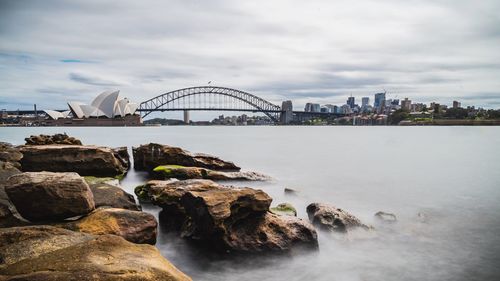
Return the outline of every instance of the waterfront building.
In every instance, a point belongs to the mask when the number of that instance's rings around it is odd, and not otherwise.
[[[351,114],[352,112],[352,108],[347,104],[345,104],[341,106],[340,111],[341,114]]]
[[[411,100],[410,100],[407,98],[405,98],[405,99],[401,101],[401,107],[403,110],[410,111],[411,107]]]
[[[455,108],[461,108],[461,103],[457,101],[453,101],[453,108],[457,109]]]

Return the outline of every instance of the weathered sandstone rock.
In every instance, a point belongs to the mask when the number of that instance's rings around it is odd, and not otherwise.
[[[381,211],[380,211],[376,213],[375,216],[377,219],[385,223],[395,223],[397,220],[396,215],[394,215],[394,214]]]
[[[158,166],[165,165],[178,165],[192,167],[200,167],[215,170],[241,170],[234,163],[222,160],[214,156],[203,154],[198,154],[192,153],[181,148],[153,143],[142,145],[138,147],[133,147],[134,169],[141,170],[151,171]]]
[[[231,172],[217,171],[209,169],[197,167],[188,167],[176,165],[163,165],[157,167],[153,169],[154,174],[159,178],[164,179],[174,178],[182,180],[189,179],[199,179],[222,180],[238,180],[259,181],[263,181],[271,179],[267,176],[254,172]]]
[[[339,208],[330,205],[318,203],[313,203],[307,206],[307,210],[308,216],[313,225],[317,227],[322,230],[340,232],[345,233],[352,229],[359,228],[367,229],[371,228],[362,223],[359,219],[345,211]]]
[[[6,266],[10,265],[25,259],[35,258],[43,254],[68,247],[80,243],[87,241],[95,237],[88,234],[76,232],[51,226],[43,225],[35,226],[13,227],[0,229],[0,270]]]
[[[157,222],[154,216],[148,213],[115,208],[101,208],[95,210],[87,216],[73,222],[58,225],[58,226],[72,230],[96,235],[113,234],[122,237],[130,242],[142,244],[145,243],[154,245],[156,243],[157,229]]]
[[[11,162],[14,167],[19,169],[21,167],[19,163],[19,162],[23,156],[19,149],[11,144],[10,143],[0,142],[0,161],[5,162]]]
[[[157,249],[151,245],[130,243],[120,237],[112,235],[102,235],[86,241],[36,256],[24,259],[0,269],[0,275],[6,280],[32,280],[36,281],[49,280],[88,281],[94,280],[103,281],[155,281],[160,280],[171,281],[192,280],[162,257]]]
[[[84,215],[93,210],[95,205],[92,192],[87,184],[82,177],[75,173],[30,172],[20,174],[11,176],[6,184],[5,190],[8,196],[22,217],[34,222],[48,220],[58,220],[80,215]]]
[[[173,180],[152,180],[143,185],[136,187],[134,191],[139,199],[145,201],[150,202],[163,208],[172,206],[176,208],[182,208],[180,205],[180,200],[185,193],[189,191],[204,191],[223,188],[221,185],[209,180],[195,179],[178,181],[180,180],[171,179]]]
[[[82,144],[80,140],[73,137],[71,137],[65,134],[61,134],[47,135],[42,134],[40,135],[31,135],[29,138],[25,138],[26,144],[27,145],[47,145],[54,144],[75,145],[82,145]]]
[[[13,175],[22,173],[10,162],[6,162],[0,161],[0,228],[5,227],[19,226],[27,223],[18,213],[14,206],[8,197],[5,191],[5,184],[8,178]]]
[[[297,211],[294,206],[289,203],[283,203],[279,204],[275,207],[270,208],[270,212],[271,212],[278,215],[289,216],[297,216]]]
[[[292,251],[296,249],[316,249],[318,246],[316,231],[310,223],[304,220],[291,216],[281,216],[267,212],[265,215],[249,217],[238,223],[231,225],[224,240],[229,248],[236,251],[254,252],[267,251]]]
[[[94,184],[89,184],[91,190],[93,194],[95,205],[96,208],[101,207],[109,207],[126,209],[130,210],[141,211],[141,206],[136,203],[133,195],[126,192],[120,187],[113,185],[105,183],[96,183]]]
[[[103,177],[110,176],[112,177],[122,175],[127,171],[127,167],[123,165],[122,161],[115,156],[116,152],[110,148],[93,146],[67,145],[30,145],[19,148],[23,155],[21,160],[22,170],[34,172],[40,171],[63,172],[75,172],[83,176],[99,176]]]
[[[130,158],[127,147],[126,146],[124,147],[113,148],[114,153],[115,157],[119,160],[123,167],[125,167],[126,170],[129,170],[131,166]]]

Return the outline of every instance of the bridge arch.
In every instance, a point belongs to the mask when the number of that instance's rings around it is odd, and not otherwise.
[[[207,86],[199,86],[180,89],[162,94],[141,103],[137,111],[141,112],[141,116],[145,117],[153,112],[159,111],[192,110],[238,111],[263,112],[275,122],[279,122],[280,115],[282,111],[280,107],[257,96],[240,90],[225,87]]]

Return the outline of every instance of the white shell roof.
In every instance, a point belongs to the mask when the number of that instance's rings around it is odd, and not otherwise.
[[[60,118],[65,118],[63,114],[63,113],[57,111],[51,110],[44,110],[44,112],[48,115],[49,115],[50,118],[56,120]]]
[[[105,116],[109,118],[113,118],[114,116],[115,103],[117,100],[119,94],[119,90],[117,91],[106,91],[100,94],[92,101],[91,105],[96,108],[103,112]]]
[[[68,102],[68,105],[74,117],[79,118],[83,118],[98,117],[105,116],[109,118],[113,118],[119,116],[133,115],[137,109],[139,105],[135,103],[130,103],[128,99],[125,98],[118,100],[119,90],[114,91],[106,91],[100,94],[92,101],[90,105],[79,103],[81,102]],[[64,119],[70,114],[65,112],[63,113]]]
[[[70,109],[74,116],[75,117],[80,119],[84,117],[84,114],[80,106],[83,104],[79,102],[68,102],[68,105]]]

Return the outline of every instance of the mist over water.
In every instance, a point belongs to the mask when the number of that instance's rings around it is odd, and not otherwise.
[[[260,188],[270,194],[274,205],[288,201],[297,208],[299,217],[307,218],[305,207],[312,202],[326,202],[345,209],[376,229],[373,233],[357,232],[347,237],[340,237],[319,231],[320,251],[297,253],[293,256],[232,258],[215,256],[201,250],[172,234],[163,233],[160,229],[157,246],[165,257],[195,280],[339,280],[343,281],[372,280],[500,280],[500,150],[500,127],[153,127],[131,128],[0,128],[0,140],[23,145],[24,138],[32,134],[66,133],[79,138],[85,143],[109,146],[133,146],[153,142],[179,146],[194,152],[210,153],[235,162],[245,170],[259,171],[272,176],[275,180],[269,183],[247,183],[235,182],[230,184]],[[144,181],[144,174],[132,170],[121,183],[128,192],[133,193],[133,188]],[[395,213],[399,221],[394,224],[381,224],[372,217],[378,211]],[[293,188],[299,191],[296,196],[284,195],[283,187]],[[145,205],[143,209],[158,217],[159,208]]]

